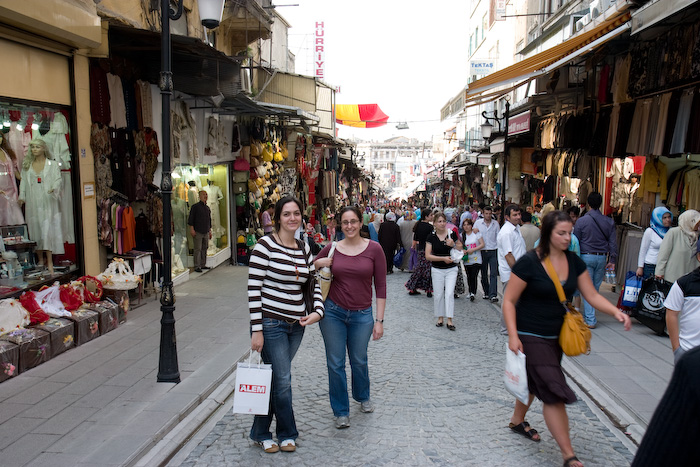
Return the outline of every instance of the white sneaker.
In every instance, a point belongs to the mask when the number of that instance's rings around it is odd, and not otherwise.
[[[280,443],[280,447],[281,451],[286,452],[294,452],[296,449],[296,445],[294,440],[292,439],[288,439],[286,440],[285,440]]]
[[[275,441],[271,439],[266,439],[268,440],[259,441],[255,443],[262,448],[266,453],[275,453],[279,451],[280,449],[279,445]]]
[[[361,411],[364,413],[372,413],[374,410],[374,405],[371,400],[367,400],[367,401],[361,403]]]

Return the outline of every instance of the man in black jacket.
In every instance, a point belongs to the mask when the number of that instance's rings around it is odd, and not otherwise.
[[[397,245],[403,247],[399,225],[396,224],[396,215],[392,212],[386,213],[385,221],[380,226],[378,234],[378,240],[384,252],[387,266],[387,274],[392,274],[394,265],[393,260]]]
[[[202,272],[202,269],[210,269],[206,265],[206,258],[208,246],[208,241],[212,238],[211,225],[211,211],[207,205],[208,193],[202,189],[199,193],[199,201],[192,206],[189,214],[188,223],[190,227],[190,233],[194,240],[194,272]]]

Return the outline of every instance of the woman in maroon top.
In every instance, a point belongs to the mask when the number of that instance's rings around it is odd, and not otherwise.
[[[357,207],[345,207],[340,212],[340,225],[345,238],[336,243],[336,249],[332,257],[328,258],[330,243],[319,253],[314,263],[316,268],[331,267],[333,279],[325,304],[325,318],[320,326],[325,345],[329,378],[329,394],[330,402],[335,418],[336,428],[349,428],[349,402],[345,364],[346,348],[351,367],[353,399],[361,404],[361,411],[366,413],[373,412],[374,407],[370,399],[370,385],[368,368],[367,351],[370,335],[375,341],[383,336],[383,324],[386,301],[386,262],[382,248],[378,243],[360,236],[362,225],[362,214]],[[372,315],[372,281],[375,287],[377,307],[376,320]]]

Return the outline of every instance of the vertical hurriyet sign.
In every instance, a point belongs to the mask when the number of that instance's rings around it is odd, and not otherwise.
[[[324,22],[317,21],[315,24],[315,33],[314,56],[314,76],[317,78],[324,79],[325,55],[325,41]]]

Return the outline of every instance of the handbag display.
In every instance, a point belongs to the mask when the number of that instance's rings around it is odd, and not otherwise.
[[[330,267],[321,267],[318,272],[318,279],[319,281],[323,299],[325,301],[329,292],[332,280],[332,273]],[[336,246],[336,242],[332,242],[331,248],[327,257],[332,259]]]
[[[564,353],[568,356],[576,356],[591,353],[590,341],[592,336],[590,330],[586,324],[581,313],[577,310],[567,300],[555,269],[548,256],[544,261],[547,272],[555,286],[557,293],[559,299],[566,311],[563,324],[560,332],[559,343]]]

